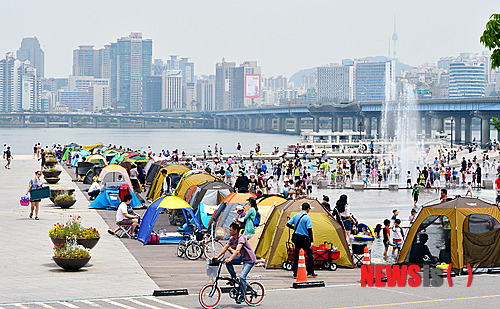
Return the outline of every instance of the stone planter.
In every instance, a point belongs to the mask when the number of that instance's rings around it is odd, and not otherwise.
[[[90,258],[77,258],[73,259],[59,258],[53,257],[54,262],[59,266],[65,270],[72,271],[74,271],[78,270],[84,266],[89,262]]]
[[[57,161],[53,161],[49,160],[51,161],[46,161],[45,164],[45,166],[50,167],[52,167],[56,165],[57,163]]]
[[[67,189],[61,188],[59,189],[55,188],[51,188],[50,191],[51,195],[50,199],[54,204],[56,196],[62,194],[73,195],[73,194],[75,191],[75,189]]]
[[[56,205],[62,208],[69,208],[75,204],[76,202],[76,200],[64,201],[58,201],[56,200],[54,201],[55,205]]]
[[[59,182],[60,178],[58,177],[44,177],[45,181],[49,184],[57,184],[55,183]]]
[[[63,172],[58,170],[59,171],[42,171],[42,173],[45,179],[46,178],[52,178],[57,177]]]
[[[87,249],[92,249],[97,244],[100,239],[100,237],[96,237],[98,238],[85,239],[81,238],[82,239],[77,239],[77,244],[81,245]],[[64,238],[58,238],[50,237],[52,242],[53,243],[55,247],[61,247],[65,245],[66,243],[66,239]]]
[[[92,249],[98,242],[100,238],[101,237],[96,237],[98,238],[82,239],[77,239],[77,243],[80,245],[81,245],[87,249]]]

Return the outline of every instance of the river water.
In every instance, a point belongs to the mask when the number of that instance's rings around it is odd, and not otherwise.
[[[31,154],[35,143],[40,143],[44,147],[55,143],[66,144],[74,142],[81,145],[92,145],[99,142],[136,149],[146,149],[149,145],[156,154],[163,149],[185,151],[187,155],[199,154],[210,145],[213,151],[215,143],[222,147],[225,154],[236,154],[236,145],[240,141],[244,154],[255,148],[256,143],[260,143],[263,153],[271,153],[275,146],[279,146],[281,151],[285,150],[288,145],[296,143],[298,136],[294,135],[272,134],[218,130],[186,129],[124,129],[66,128],[0,128],[0,145],[6,144],[12,146],[12,154]]]

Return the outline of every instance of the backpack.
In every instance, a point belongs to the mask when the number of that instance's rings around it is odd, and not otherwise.
[[[256,227],[260,225],[261,217],[260,211],[259,213],[257,210],[256,215],[254,222],[254,226]]]
[[[160,236],[158,234],[154,233],[152,233],[149,238],[147,244],[155,244],[160,243]]]

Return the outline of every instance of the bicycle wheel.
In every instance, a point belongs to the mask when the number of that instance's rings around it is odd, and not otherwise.
[[[265,296],[265,289],[263,285],[259,282],[253,281],[255,282],[250,282],[247,286],[247,287],[245,295],[245,302],[250,306],[256,306],[260,304],[263,300]]]
[[[211,258],[218,255],[220,253],[224,246],[219,242],[217,241],[210,242],[212,241],[208,242],[204,245],[204,254],[205,258]]]
[[[185,251],[186,257],[190,260],[195,260],[201,257],[203,253],[203,249],[199,244],[195,243],[192,243],[187,246]]]
[[[184,240],[181,240],[178,245],[177,248],[177,252],[176,252],[178,257],[182,257],[184,254],[186,250],[186,244]]]
[[[221,298],[221,291],[219,287],[217,287],[213,284],[207,284],[201,288],[199,295],[199,302],[201,306],[207,309],[211,308],[215,308],[219,303]]]

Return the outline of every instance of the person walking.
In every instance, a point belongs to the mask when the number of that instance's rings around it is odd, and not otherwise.
[[[7,160],[7,164],[5,166],[6,169],[10,169],[10,165],[13,158],[12,154],[10,149],[12,148],[9,146],[8,146],[6,151],[5,152],[5,159]]]
[[[40,170],[35,172],[35,177],[30,180],[28,190],[26,194],[28,195],[31,189],[36,189],[43,186],[43,182],[40,178],[42,174]],[[41,200],[37,199],[38,200],[31,200],[31,210],[29,216],[31,219],[33,216],[33,211],[35,214],[35,220],[39,220],[38,213],[39,215],[39,204]]]
[[[354,222],[350,208],[347,202],[347,195],[343,194],[342,194],[337,201],[335,207],[340,215],[346,235],[346,240],[348,245],[350,241],[350,236],[351,232]]]
[[[244,235],[247,239],[250,239],[254,236],[255,232],[255,227],[254,223],[256,218],[258,209],[257,205],[256,198],[252,196],[246,200],[250,203],[249,204],[250,208],[249,209],[246,213],[243,219],[245,228]]]
[[[314,272],[314,255],[313,250],[314,244],[313,237],[312,222],[311,218],[308,214],[311,208],[310,203],[304,202],[301,207],[302,211],[294,215],[287,223],[287,227],[293,230],[292,240],[295,249],[294,252],[293,275],[295,279],[297,276],[297,267],[300,253],[300,249],[303,249],[306,255],[306,262],[307,260],[306,268],[308,277],[318,277]]]

